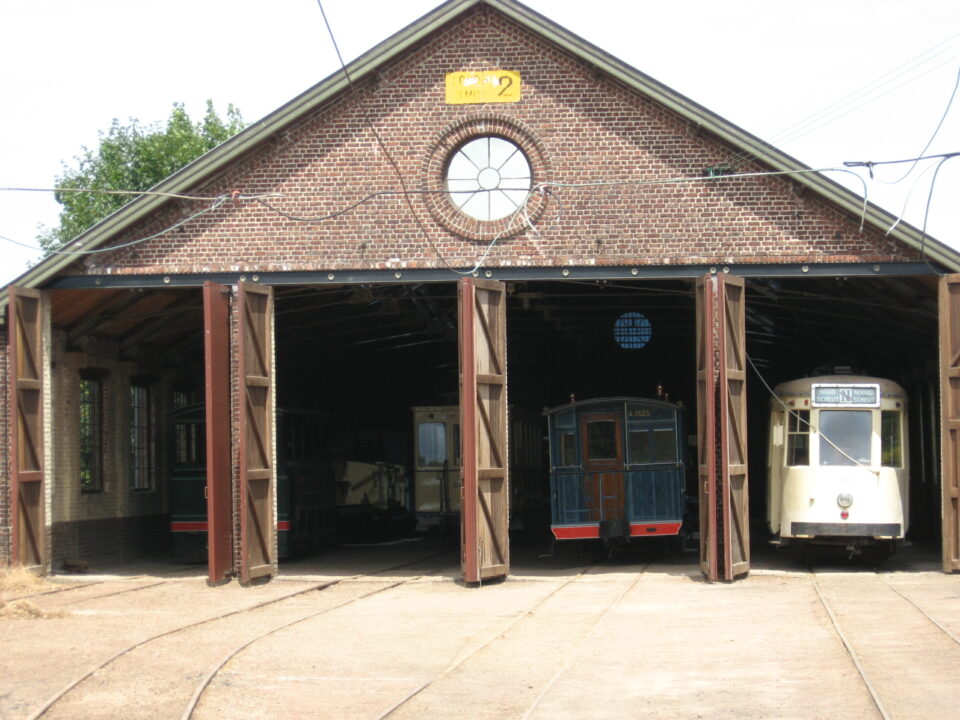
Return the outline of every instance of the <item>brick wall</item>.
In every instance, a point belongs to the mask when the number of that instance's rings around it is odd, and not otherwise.
[[[47,472],[48,496],[51,500],[49,519],[52,529],[51,559],[55,571],[64,560],[82,560],[92,563],[126,559],[154,551],[166,542],[166,526],[156,520],[166,512],[166,483],[161,480],[166,473],[168,452],[163,433],[156,449],[155,488],[137,492],[131,489],[130,466],[130,386],[132,377],[149,377],[154,400],[153,419],[159,424],[166,415],[171,381],[159,364],[159,358],[148,357],[138,362],[120,360],[117,342],[93,336],[81,338],[79,350],[67,352],[65,332],[55,329],[52,334],[51,431],[51,462]],[[98,492],[83,492],[80,487],[79,408],[79,387],[81,371],[103,372],[103,490]]]
[[[10,489],[11,474],[10,459],[9,384],[8,361],[8,326],[0,327],[0,565],[9,564],[11,557],[11,523],[10,510],[11,506]]]
[[[876,232],[859,230],[859,220],[825,204],[788,178],[774,177],[654,184],[665,179],[703,177],[704,169],[728,161],[739,173],[765,169],[698,127],[607,78],[486,7],[479,7],[386,67],[373,79],[284,130],[199,193],[215,195],[236,189],[246,194],[283,193],[269,202],[288,214],[303,217],[327,216],[377,190],[398,189],[398,180],[365,119],[371,119],[411,189],[439,189],[449,146],[465,123],[478,132],[484,121],[498,133],[527,138],[524,147],[534,164],[535,180],[563,184],[606,183],[590,187],[553,187],[549,196],[536,199],[537,233],[519,223],[490,251],[487,266],[648,265],[719,262],[872,262],[917,259],[917,255]],[[128,249],[87,260],[84,272],[147,273],[272,270],[420,268],[473,265],[486,248],[490,232],[471,233],[452,220],[445,196],[417,195],[412,198],[418,221],[398,196],[379,197],[331,220],[311,224],[287,219],[254,201],[227,202],[175,231]],[[523,79],[521,103],[453,106],[444,103],[444,74],[452,70],[516,69]],[[162,229],[208,205],[180,201],[117,240],[127,242]]]

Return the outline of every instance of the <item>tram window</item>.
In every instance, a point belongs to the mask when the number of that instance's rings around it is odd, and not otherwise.
[[[676,442],[674,428],[656,428],[653,434],[654,462],[671,462],[676,461]]]
[[[805,410],[788,412],[788,441],[786,458],[788,466],[802,466],[809,465],[809,411]]]
[[[835,410],[821,410],[819,414],[820,450],[820,466],[847,466],[870,463],[872,424],[871,411]]]
[[[174,428],[174,462],[179,465],[203,465],[205,461],[205,436],[202,425],[195,423],[175,423]]]
[[[896,411],[881,411],[881,451],[882,465],[886,467],[902,467],[901,420],[901,413]]]
[[[650,445],[648,437],[649,432],[646,428],[641,430],[630,430],[628,433],[628,463],[633,464],[645,464],[653,462]]]
[[[432,466],[442,466],[447,461],[446,424],[438,422],[426,422],[418,424],[418,464],[423,467]]]
[[[557,462],[558,467],[568,467],[577,465],[575,432],[571,431],[566,432],[561,432],[558,434],[559,444]]]
[[[633,464],[644,464],[672,462],[676,462],[676,437],[674,427],[659,428],[631,429],[628,434],[628,463]]]
[[[453,442],[452,457],[459,459],[461,456],[461,441],[460,424],[456,422],[453,426]],[[459,460],[456,464],[459,466]]]
[[[556,415],[555,424],[557,428],[573,428],[576,424],[576,414],[572,411],[567,411]]]
[[[588,460],[613,460],[617,457],[616,434],[616,423],[612,421],[594,421],[587,424],[588,435]]]

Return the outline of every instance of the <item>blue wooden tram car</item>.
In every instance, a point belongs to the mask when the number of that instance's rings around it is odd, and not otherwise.
[[[680,533],[685,511],[685,488],[684,433],[681,408],[670,402],[630,397],[613,397],[573,402],[547,410],[550,453],[551,530],[556,540],[601,539],[609,543],[626,542],[632,537],[675,536]]]

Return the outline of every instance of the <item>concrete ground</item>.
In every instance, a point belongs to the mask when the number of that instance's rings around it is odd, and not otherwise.
[[[0,589],[9,611],[17,597],[24,612],[0,613],[0,718],[247,718],[273,716],[371,720],[379,718],[671,718],[960,718],[960,576],[941,574],[936,555],[911,549],[894,557],[880,572],[843,561],[821,559],[810,569],[759,548],[750,577],[732,584],[704,584],[694,555],[665,557],[649,548],[597,564],[568,545],[549,557],[545,547],[515,545],[511,578],[474,589],[459,583],[458,552],[424,541],[383,546],[343,548],[316,558],[283,563],[280,577],[265,585],[207,587],[199,567],[142,564],[79,576],[58,576],[45,585]]]

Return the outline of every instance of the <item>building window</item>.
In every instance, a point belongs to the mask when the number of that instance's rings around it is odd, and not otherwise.
[[[135,381],[130,388],[130,412],[131,488],[136,491],[152,490],[154,486],[155,458],[155,444],[153,422],[152,394],[148,384]]]
[[[423,199],[434,219],[453,234],[466,239],[479,241],[502,240],[530,231],[547,208],[549,197],[546,192],[531,192],[537,185],[551,179],[551,168],[543,144],[532,130],[514,119],[495,113],[484,112],[459,119],[445,128],[434,138],[424,159],[421,180],[425,192]]]
[[[518,145],[504,138],[495,136],[481,136],[470,139],[455,150],[450,156],[446,170],[446,186],[452,202],[460,211],[473,218],[483,221],[498,220],[514,213],[523,206],[531,187],[531,166],[524,153]]]
[[[82,492],[101,492],[103,488],[104,443],[103,432],[103,381],[102,376],[82,375],[80,379],[79,396],[80,486]]]

